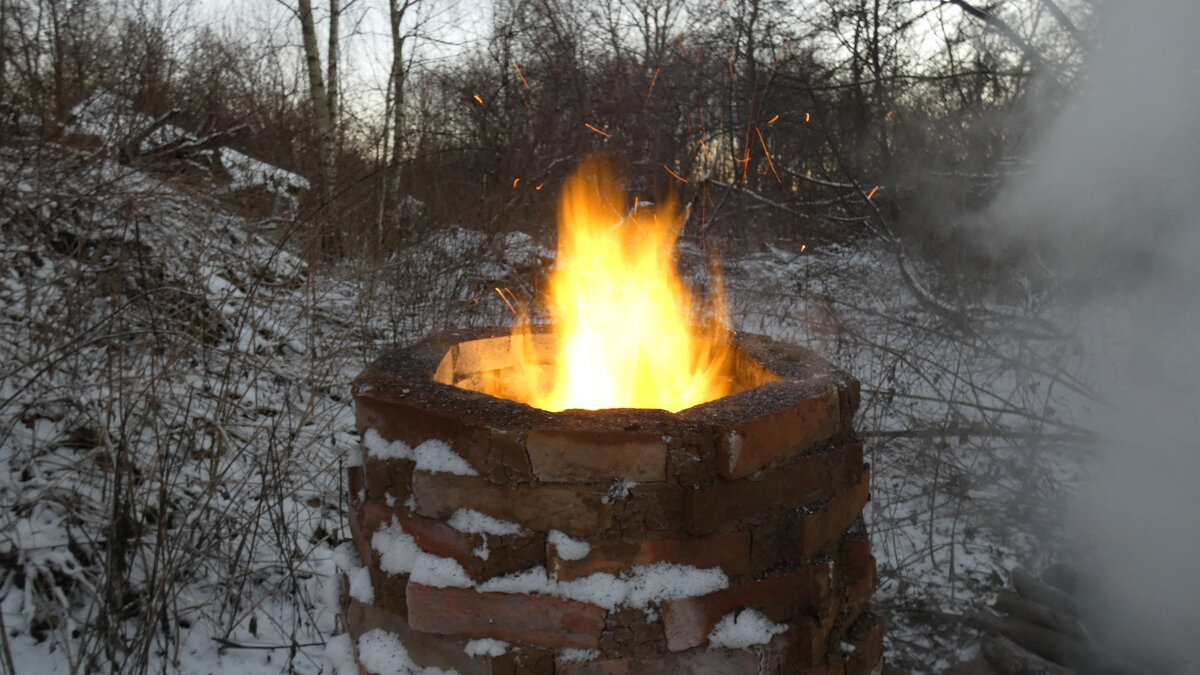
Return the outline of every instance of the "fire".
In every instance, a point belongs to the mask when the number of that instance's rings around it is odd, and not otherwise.
[[[557,263],[548,281],[547,306],[557,338],[551,364],[537,348],[527,316],[514,323],[512,341],[518,362],[514,379],[504,384],[509,397],[546,410],[617,408],[659,408],[675,412],[725,395],[731,392],[728,316],[719,282],[712,303],[702,308],[676,271],[673,249],[685,216],[671,203],[657,207],[628,209],[624,192],[602,159],[588,159],[566,183],[560,200]],[[694,309],[709,317],[705,327],[694,326]]]

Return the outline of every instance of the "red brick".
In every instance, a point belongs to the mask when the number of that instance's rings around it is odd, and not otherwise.
[[[796,556],[800,560],[806,560],[812,557],[844,531],[862,511],[869,497],[869,473],[864,469],[856,482],[847,489],[829,500],[814,513],[798,516],[790,523],[789,536],[795,543]]]
[[[861,399],[860,384],[858,380],[846,376],[839,384],[840,420],[840,426],[839,433],[849,435],[853,433],[854,425],[854,416],[859,408]]]
[[[553,596],[481,592],[463,588],[435,588],[409,581],[407,590],[409,621],[412,627],[422,632],[460,635],[476,638],[493,638],[506,641],[528,643],[555,648],[567,647],[589,649],[597,647],[605,622],[606,610],[595,605]]]
[[[688,532],[698,535],[736,528],[740,525],[760,519],[764,515],[828,499],[846,486],[849,479],[848,462],[854,462],[854,453],[845,448],[808,455],[784,466],[775,468],[750,477],[731,481],[718,479],[710,485],[689,492],[685,501],[685,515]]]
[[[857,579],[846,580],[845,589],[845,596],[842,603],[838,624],[842,626],[854,625],[864,613],[870,611],[870,601],[877,584],[877,580],[872,559],[871,573],[867,576]]]
[[[495,485],[481,478],[441,473],[435,474],[417,470],[413,477],[413,494],[416,500],[418,513],[435,519],[446,519],[455,511],[463,508],[472,509],[500,519],[517,523],[529,529],[541,532],[558,529],[573,537],[584,537],[604,531],[612,522],[611,508],[601,501],[603,494],[599,491],[561,486],[539,486],[521,485],[511,488]]]
[[[690,490],[671,483],[652,483],[633,486],[626,497],[615,499],[611,505],[613,521],[612,532],[624,540],[641,540],[677,536],[684,528],[684,501]]]
[[[873,574],[875,569],[875,561],[871,554],[869,537],[863,536],[848,536],[840,541],[838,551],[838,563],[844,576],[851,579],[861,579],[869,574]]]
[[[830,386],[807,398],[795,402],[782,409],[761,414],[721,431],[717,447],[719,471],[723,477],[733,479],[745,477],[765,467],[801,454],[830,438],[838,431],[840,424],[838,389]]]
[[[706,644],[710,632],[723,616],[738,608],[749,607],[759,610],[774,622],[783,622],[804,614],[820,614],[826,611],[832,596],[832,563],[825,563],[798,570],[740,584],[708,595],[665,602],[662,606],[662,613],[668,647],[671,651],[681,651]]]
[[[365,484],[364,471],[362,466],[355,466],[347,468],[347,495],[349,504],[359,504],[365,497]]]
[[[700,568],[719,567],[732,577],[749,573],[749,560],[751,537],[748,532],[741,531],[698,538],[659,539],[640,541],[610,541],[592,542],[589,554],[580,560],[567,560],[560,557],[553,545],[548,546],[547,558],[548,568],[555,580],[566,581],[598,572],[617,574],[634,566],[663,562],[669,562],[690,565]]]
[[[862,616],[855,624],[847,634],[845,640],[854,646],[854,650],[845,654],[845,670],[848,675],[867,675],[875,672],[877,667],[881,664],[883,657],[883,623],[881,618],[876,615],[868,613]]]
[[[377,565],[367,566],[367,568],[374,594],[373,605],[383,611],[402,618],[407,618],[407,605],[406,591],[409,574],[389,574],[381,571]]]
[[[615,480],[626,479],[641,483],[665,481],[667,448],[660,434],[578,429],[537,429],[528,433],[525,443],[532,472],[540,482],[595,482],[610,483]]]
[[[381,459],[371,456],[367,456],[364,462],[363,473],[367,499],[383,500],[390,494],[392,498],[402,502],[406,500],[410,492],[411,477],[416,465],[412,460],[400,459]]]
[[[370,536],[364,532],[362,524],[363,518],[361,511],[361,507],[353,504],[348,504],[348,525],[350,530],[352,542],[354,542],[363,563],[369,566],[375,561],[370,545]]]
[[[759,671],[759,656],[750,650],[701,649],[682,653],[669,653],[658,657],[613,659],[574,664],[558,663],[556,667],[556,675],[656,675],[677,674],[700,675],[757,675]]]

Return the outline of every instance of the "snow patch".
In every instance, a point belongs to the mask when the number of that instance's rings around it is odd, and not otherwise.
[[[416,675],[458,675],[456,670],[444,670],[432,667],[422,668],[412,661],[401,641],[391,632],[377,628],[363,634],[358,641],[358,653],[359,663],[368,670],[375,673],[396,673]]]
[[[411,581],[434,587],[471,587],[473,583],[469,576],[457,561],[433,555],[421,550],[412,536],[403,531],[400,525],[394,522],[372,535],[371,545],[380,555],[380,569],[389,574],[410,574]]]
[[[661,562],[648,565],[636,566],[618,576],[602,572],[566,582],[558,582],[550,579],[544,567],[539,566],[509,575],[491,578],[478,586],[481,592],[496,592],[552,595],[594,604],[611,611],[621,606],[645,609],[665,601],[708,594],[728,587],[728,576],[718,568],[701,569],[685,565]]]
[[[557,530],[551,530],[548,536],[548,541],[555,546],[556,551],[559,557],[565,560],[579,560],[585,558],[590,552],[590,546],[587,542],[574,539],[562,532]]]
[[[337,569],[345,573],[349,583],[348,593],[352,598],[367,604],[374,603],[374,592],[368,569],[362,565],[360,556],[352,543],[346,542],[335,548],[331,556]]]
[[[413,450],[409,446],[401,441],[387,442],[375,429],[367,429],[363,436],[363,445],[370,456],[379,459],[403,459],[414,460]]]
[[[594,660],[600,656],[600,652],[594,649],[564,648],[557,651],[557,661],[561,663],[581,663]]]
[[[486,534],[499,536],[519,534],[525,530],[519,524],[498,519],[483,513],[469,509],[459,509],[452,514],[447,523],[451,527],[461,532],[475,534]]]
[[[359,671],[354,656],[353,643],[350,635],[344,633],[332,637],[326,642],[324,654],[324,666],[322,670],[323,675],[358,675]]]
[[[432,473],[447,473],[465,476],[479,476],[478,472],[459,455],[452,450],[448,444],[443,441],[431,439],[419,445],[415,450],[416,468]]]
[[[611,504],[618,501],[622,501],[628,497],[632,488],[636,487],[638,483],[626,479],[615,481],[601,500],[605,504]]]
[[[774,636],[787,630],[788,626],[774,623],[758,610],[744,608],[727,613],[716,625],[709,635],[709,646],[713,648],[727,648],[738,649],[769,642]]]
[[[499,640],[488,638],[478,639],[469,640],[464,647],[464,652],[470,656],[485,656],[496,657],[504,655],[508,651],[509,643]]]

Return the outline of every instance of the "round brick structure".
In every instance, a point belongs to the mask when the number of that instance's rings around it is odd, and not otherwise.
[[[876,673],[882,665],[882,624],[868,605],[877,577],[861,512],[868,498],[868,472],[851,423],[859,402],[858,382],[806,349],[750,334],[735,335],[732,376],[735,393],[676,413],[647,409],[570,410],[553,413],[469,389],[512,366],[507,329],[492,328],[439,333],[410,348],[386,352],[356,378],[353,391],[364,453],[349,468],[350,528],[365,569],[354,570],[341,616],[353,640],[378,629],[392,634],[414,664],[472,674],[799,673]],[[693,593],[679,589],[647,602],[606,604],[557,590],[604,578],[635,583],[646,570],[718,573],[725,583]],[[715,628],[749,611],[772,627],[755,645],[710,647]],[[403,562],[389,542],[402,541],[425,562]],[[463,527],[465,513],[503,528]],[[541,588],[506,582],[512,578],[543,579]],[[369,659],[360,659],[364,672],[374,672]],[[428,571],[454,569],[448,578]]]

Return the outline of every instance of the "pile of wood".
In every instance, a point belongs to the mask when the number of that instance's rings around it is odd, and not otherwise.
[[[991,611],[970,612],[962,618],[966,624],[981,632],[981,658],[972,672],[995,672],[1004,675],[1067,675],[1073,673],[1084,675],[1186,675],[1200,672],[1194,663],[1154,648],[1132,650],[1114,647],[1118,643],[1087,618],[1091,613],[1083,612],[1088,597],[1094,597],[1095,587],[1086,574],[1072,566],[1057,564],[1047,569],[1040,578],[1022,569],[1015,569],[1012,574],[1013,590],[1001,590],[989,604]]]

